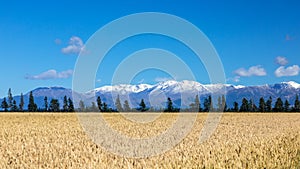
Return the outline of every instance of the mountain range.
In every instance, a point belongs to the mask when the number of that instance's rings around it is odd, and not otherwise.
[[[146,104],[156,108],[163,108],[166,104],[167,97],[170,97],[173,101],[175,107],[186,107],[194,101],[196,95],[200,96],[201,104],[205,98],[212,94],[220,95],[225,94],[228,107],[232,107],[234,101],[241,103],[242,98],[252,99],[257,105],[260,97],[269,98],[271,95],[274,104],[276,98],[280,97],[284,100],[287,99],[292,104],[294,101],[296,94],[300,94],[300,84],[293,81],[274,84],[270,84],[255,86],[247,86],[224,84],[202,84],[198,82],[185,80],[183,81],[175,81],[171,80],[169,81],[161,82],[153,85],[145,84],[131,85],[125,84],[110,86],[103,86],[84,93],[80,93],[61,87],[40,87],[33,90],[32,91],[36,103],[40,108],[44,107],[44,97],[47,96],[49,101],[53,98],[58,99],[61,106],[63,101],[63,97],[66,96],[71,98],[76,97],[74,104],[78,108],[78,101],[83,100],[87,106],[92,102],[96,102],[96,98],[93,96],[100,96],[102,100],[107,103],[109,107],[114,107],[114,101],[118,94],[122,103],[126,100],[128,100],[131,107],[137,107],[141,100],[144,99]],[[24,94],[25,108],[27,108],[29,93]],[[20,96],[14,96],[14,98],[19,105]]]

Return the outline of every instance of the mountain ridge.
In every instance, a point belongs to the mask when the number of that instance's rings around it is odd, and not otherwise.
[[[221,95],[226,95],[228,107],[232,107],[233,101],[241,102],[242,98],[253,99],[257,105],[260,97],[264,97],[266,99],[271,96],[274,100],[280,96],[283,100],[287,99],[291,104],[296,95],[300,93],[300,84],[294,81],[283,82],[279,83],[271,84],[247,86],[227,84],[202,84],[198,82],[185,80],[179,81],[170,80],[151,85],[149,84],[139,84],[135,85],[127,84],[122,84],[110,86],[108,85],[93,89],[84,93],[78,93],[70,89],[59,86],[47,87],[39,87],[32,90],[35,101],[39,107],[43,107],[44,103],[44,97],[48,96],[48,102],[53,98],[58,99],[61,106],[62,105],[64,95],[71,98],[76,97],[75,107],[78,107],[78,100],[84,100],[87,106],[96,100],[92,95],[100,96],[103,101],[107,103],[110,107],[114,107],[114,101],[116,96],[119,95],[122,102],[128,99],[131,107],[137,107],[141,99],[144,99],[147,105],[153,105],[156,107],[164,107],[168,96],[173,100],[175,106],[179,107],[182,106],[188,106],[194,99],[196,95],[199,95],[201,103],[203,103],[204,98],[212,94]],[[27,106],[28,102],[29,92],[24,95],[25,107]],[[20,96],[14,96],[14,98],[19,105]],[[185,102],[181,100],[182,94],[187,98]]]

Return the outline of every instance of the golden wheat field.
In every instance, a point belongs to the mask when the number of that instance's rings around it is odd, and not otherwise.
[[[162,154],[156,156],[145,158],[127,158],[115,155],[107,151],[103,148],[92,142],[90,138],[86,135],[78,121],[76,114],[50,113],[15,113],[11,114],[3,113],[0,116],[0,168],[300,168],[300,114],[276,113],[272,114],[236,113],[229,113],[223,114],[222,118],[216,130],[212,136],[202,144],[198,143],[199,135],[208,114],[198,114],[197,119],[193,128],[186,138],[172,149]],[[105,119],[110,125],[114,129],[129,136],[140,138],[153,136],[158,134],[169,128],[177,117],[177,114],[162,114],[159,118],[152,122],[141,124],[137,124],[127,120],[118,114],[104,114]]]

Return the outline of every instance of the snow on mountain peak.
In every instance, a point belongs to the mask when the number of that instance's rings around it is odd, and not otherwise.
[[[119,85],[109,86],[105,86],[98,88],[95,89],[91,91],[90,91],[86,93],[93,92],[113,92],[111,91],[118,92],[129,92],[138,93],[143,91],[152,87],[152,85],[146,84],[133,85],[125,84],[121,84]]]
[[[283,84],[287,84],[292,87],[297,89],[300,88],[300,84],[297,83],[293,81],[288,81],[290,82],[283,82]]]
[[[241,89],[247,87],[242,85],[238,85],[233,87],[236,89]]]

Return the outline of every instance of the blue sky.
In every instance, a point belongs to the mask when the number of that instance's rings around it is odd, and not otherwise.
[[[299,1],[286,1],[282,0],[268,1],[202,1],[198,0],[190,1],[151,0],[137,1],[133,0],[119,1],[114,0],[102,2],[98,1],[30,1],[12,1],[0,1],[0,56],[1,60],[0,83],[0,96],[6,96],[8,88],[12,88],[13,94],[25,93],[37,87],[44,86],[62,86],[68,88],[72,88],[72,71],[76,62],[78,53],[83,47],[85,42],[99,29],[106,24],[118,18],[131,14],[141,12],[161,12],[175,15],[187,20],[195,25],[206,34],[215,47],[224,66],[227,82],[232,84],[255,85],[293,80],[300,83],[300,62],[300,22]],[[201,83],[210,83],[207,74],[201,63],[196,63],[187,55],[193,55],[185,46],[170,38],[154,35],[144,35],[130,38],[119,44],[108,54],[104,61],[106,66],[99,68],[95,85],[100,86],[109,84],[114,69],[122,59],[134,51],[152,47],[162,48],[180,55],[181,59],[185,60],[196,74],[197,81]],[[156,70],[149,70],[138,74],[131,83],[155,83],[169,78],[169,74]]]

